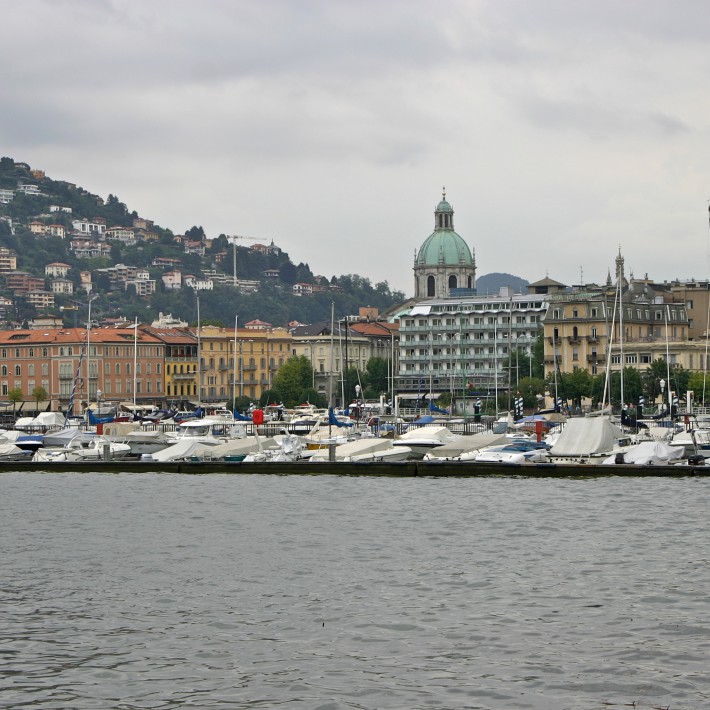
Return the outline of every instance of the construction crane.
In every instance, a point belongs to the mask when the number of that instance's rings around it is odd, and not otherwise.
[[[258,239],[253,237],[246,236],[240,235],[225,235],[227,239],[233,246],[233,285],[236,289],[237,285],[236,253],[236,249],[238,240],[247,240],[258,241]]]

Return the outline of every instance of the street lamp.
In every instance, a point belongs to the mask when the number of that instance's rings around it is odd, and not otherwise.
[[[661,391],[661,405],[663,408],[664,398],[664,392],[666,383],[665,379],[661,378],[659,382],[660,387]]]

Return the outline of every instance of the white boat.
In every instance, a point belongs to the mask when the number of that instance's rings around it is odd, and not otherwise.
[[[508,438],[504,435],[487,432],[483,432],[470,435],[463,435],[458,439],[431,450],[424,455],[424,460],[438,461],[455,460],[471,460],[482,450],[490,446],[501,445],[507,442]]]
[[[16,461],[31,460],[33,456],[33,452],[30,450],[21,449],[21,448],[11,443],[0,443],[0,461],[6,462],[9,461],[13,462]]]
[[[158,430],[135,430],[125,434],[122,441],[130,446],[132,454],[139,457],[145,454],[150,454],[162,450],[171,444],[171,440],[164,431]]]
[[[685,457],[686,451],[684,445],[672,446],[660,441],[644,441],[624,451],[616,453],[604,459],[601,463],[606,465],[621,464],[648,465],[676,465]]]
[[[111,441],[107,438],[102,436],[95,436],[88,444],[75,438],[64,447],[51,449],[43,447],[37,450],[31,460],[36,461],[80,461],[103,460],[113,460],[125,458],[131,454],[130,446],[124,443]]]
[[[243,423],[233,421],[231,422],[218,418],[204,417],[206,418],[191,419],[184,421],[177,426],[174,432],[166,433],[166,437],[171,445],[183,440],[195,440],[208,445],[215,445],[231,439],[244,438],[246,434],[246,429]]]
[[[392,441],[394,447],[409,447],[412,451],[413,456],[421,458],[428,452],[433,449],[455,441],[462,435],[452,433],[446,426],[424,426],[414,428],[409,430],[397,438]]]
[[[303,443],[300,437],[288,433],[272,436],[273,446],[269,446],[266,441],[260,440],[259,449],[248,454],[244,457],[244,462],[260,462],[273,461],[271,462],[295,461],[302,458],[303,447]]]
[[[551,460],[566,460],[576,462],[587,459],[604,457],[629,450],[635,443],[629,435],[623,433],[619,427],[614,424],[606,417],[582,417],[569,419],[564,428],[559,434],[549,450]]]
[[[406,460],[413,455],[412,448],[405,446],[394,447],[391,439],[376,437],[368,437],[350,441],[334,446],[333,460],[338,461],[399,461]],[[331,460],[330,451],[327,447],[316,452],[308,459],[312,461],[327,462]]]

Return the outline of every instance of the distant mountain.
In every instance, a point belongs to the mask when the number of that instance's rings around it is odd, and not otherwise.
[[[515,293],[527,293],[528,280],[510,274],[495,272],[481,276],[476,279],[476,290],[479,295],[498,294],[501,287],[512,287]]]

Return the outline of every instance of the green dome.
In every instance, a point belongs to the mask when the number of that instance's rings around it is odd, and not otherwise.
[[[436,209],[437,212],[449,212],[453,213],[453,209],[446,199],[442,199],[437,206]]]
[[[462,237],[450,229],[438,229],[425,240],[416,257],[415,266],[435,266],[443,264],[455,266],[473,266],[474,262],[470,249]],[[448,209],[451,209],[447,202],[443,201],[436,210],[440,210],[442,204],[447,205]]]

